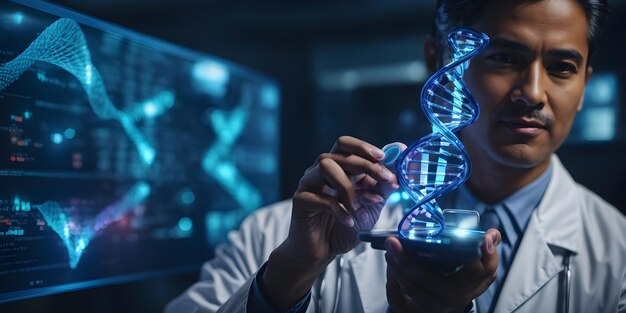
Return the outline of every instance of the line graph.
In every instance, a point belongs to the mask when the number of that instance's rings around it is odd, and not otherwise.
[[[85,92],[91,109],[99,119],[117,121],[136,148],[145,167],[150,165],[154,162],[156,151],[135,124],[145,118],[153,118],[164,113],[175,104],[175,94],[167,89],[150,98],[130,105],[130,109],[125,111],[117,109],[109,97],[99,70],[93,64],[85,36],[78,24],[71,19],[61,18],[44,29],[41,33],[25,50],[12,60],[0,65],[0,92],[17,80],[32,66],[37,62],[49,63],[66,71],[76,78]],[[109,205],[93,217],[86,218],[75,212],[75,208],[64,206],[54,201],[50,201],[32,206],[40,212],[51,229],[59,235],[67,249],[70,268],[76,268],[84,251],[92,239],[108,226],[124,217],[131,210],[145,200],[150,193],[150,186],[145,182],[138,182],[119,200]]]
[[[67,249],[70,267],[75,270],[84,251],[92,239],[96,237],[99,233],[110,225],[120,220],[133,209],[144,201],[150,195],[150,186],[145,182],[138,182],[118,201],[109,205],[92,218],[83,219],[74,214],[77,209],[70,206],[63,206],[57,202],[52,201],[48,201],[42,204],[30,205],[41,212],[44,219],[51,229],[59,235]]]
[[[45,62],[59,67],[71,74],[79,81],[87,96],[91,108],[98,117],[104,120],[117,120],[121,125],[128,136],[134,144],[143,162],[147,165],[153,164],[155,156],[155,149],[150,145],[145,137],[134,124],[138,119],[136,115],[131,116],[123,111],[117,109],[110,99],[102,78],[98,70],[93,64],[85,36],[80,27],[75,21],[65,18],[61,18],[49,26],[20,54],[12,60],[0,65],[0,92],[15,81],[36,62]],[[160,113],[173,106],[175,98],[174,93],[170,91],[163,91],[151,99],[142,101],[134,106],[139,107],[154,106]]]

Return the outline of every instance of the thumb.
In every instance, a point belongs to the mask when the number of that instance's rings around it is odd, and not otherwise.
[[[497,269],[499,261],[499,257],[497,253],[497,247],[502,240],[501,234],[496,228],[492,228],[487,231],[483,244],[481,248],[482,252],[482,256],[481,261],[487,272],[495,272]]]

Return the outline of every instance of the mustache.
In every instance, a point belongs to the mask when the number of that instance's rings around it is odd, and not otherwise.
[[[525,118],[538,121],[544,125],[548,128],[552,127],[554,123],[554,117],[550,114],[546,112],[541,110],[541,108],[518,105],[510,108],[507,110],[498,114],[498,118],[503,119],[510,119]]]

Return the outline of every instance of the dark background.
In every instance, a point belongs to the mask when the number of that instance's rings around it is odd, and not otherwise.
[[[319,154],[330,149],[338,136],[349,134],[381,146],[390,141],[412,142],[419,138],[426,126],[418,105],[419,91],[426,74],[418,62],[423,60],[422,43],[429,26],[434,0],[409,0],[389,1],[372,0],[335,2],[327,1],[260,1],[124,0],[60,0],[55,2],[89,15],[124,26],[130,29],[229,60],[260,71],[276,79],[281,87],[281,197],[286,198],[291,196],[301,175]],[[83,290],[14,302],[0,306],[1,312],[159,312],[167,302],[197,280],[198,271],[176,276],[162,277],[140,282]],[[567,143],[557,152],[574,178],[625,212],[626,204],[620,193],[626,185],[626,116],[624,91],[620,91],[616,139],[610,142],[580,143]],[[626,64],[621,52],[625,50],[626,18],[626,5],[624,1],[613,0],[610,25],[599,54],[594,63],[595,72],[611,71],[617,73],[619,90],[626,86]],[[410,73],[403,74],[402,69],[415,69]]]

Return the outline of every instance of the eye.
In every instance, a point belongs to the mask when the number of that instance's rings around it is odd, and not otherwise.
[[[487,57],[487,59],[497,64],[502,65],[515,65],[519,64],[518,60],[513,55],[505,53],[496,53]]]
[[[578,68],[574,65],[568,62],[558,62],[553,64],[548,67],[549,72],[559,77],[563,78],[567,78],[577,73],[578,73]]]

